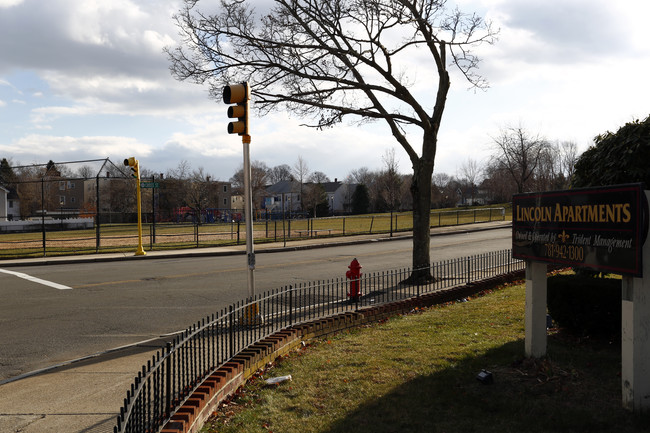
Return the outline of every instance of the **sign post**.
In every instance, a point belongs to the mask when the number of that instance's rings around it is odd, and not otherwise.
[[[531,357],[545,356],[547,349],[546,320],[547,286],[547,263],[590,268],[600,272],[622,274],[622,405],[629,410],[640,411],[650,410],[650,259],[650,244],[646,243],[648,228],[648,203],[650,192],[644,191],[641,183],[605,187],[513,195],[513,230],[512,235],[513,257],[526,260],[525,355]]]
[[[650,336],[648,332],[650,325],[650,243],[646,242],[641,253],[645,258],[642,268],[643,278],[626,275],[622,276],[622,297],[621,352],[622,365],[621,374],[623,407],[631,411],[647,411],[650,407]],[[650,192],[645,191],[647,200],[650,196]]]

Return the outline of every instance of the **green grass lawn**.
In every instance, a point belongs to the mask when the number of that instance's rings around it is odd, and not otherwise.
[[[251,381],[232,402],[222,406],[202,432],[356,432],[360,433],[481,432],[625,432],[649,431],[650,417],[627,413],[621,406],[620,342],[598,341],[574,338],[557,331],[551,332],[547,359],[524,360],[524,286],[509,286],[470,300],[419,311],[391,319],[386,322],[347,332],[314,343],[280,360],[271,368]],[[262,379],[291,374],[294,380],[274,387],[265,387]],[[479,382],[476,377],[483,368],[493,373],[494,383],[487,385]]]

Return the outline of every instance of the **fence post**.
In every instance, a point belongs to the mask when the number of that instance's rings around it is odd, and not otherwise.
[[[154,187],[152,190],[152,240],[152,244],[157,242],[156,241],[156,189],[154,185]],[[152,174],[152,181],[155,185],[154,179],[154,177]]]
[[[171,388],[172,379],[171,370],[172,359],[171,354],[171,343],[167,341],[166,347],[166,381],[165,411],[170,411],[171,405],[171,399],[172,395]]]
[[[293,292],[292,285],[289,285],[289,291],[288,289],[289,299],[289,321],[288,326],[293,326]]]
[[[230,347],[229,352],[226,358],[227,359],[231,358],[234,354],[234,328],[233,311],[233,307],[232,303],[229,307],[229,345]]]
[[[506,254],[508,255],[507,260],[507,264],[508,274],[510,274],[511,270],[511,255],[507,252]]]
[[[100,247],[100,211],[99,176],[99,172],[96,177],[96,220],[95,224],[96,234],[95,232],[96,238],[96,252],[98,252]]]
[[[46,236],[45,221],[44,198],[44,179],[42,176],[41,181],[41,212],[42,238],[43,256],[46,256]]]

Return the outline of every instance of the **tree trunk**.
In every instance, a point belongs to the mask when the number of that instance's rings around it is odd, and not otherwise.
[[[414,165],[414,171],[411,192],[413,200],[413,238],[412,273],[405,283],[414,284],[428,282],[433,279],[430,270],[430,220],[431,198],[431,185],[433,169],[433,159],[428,162],[421,158]]]

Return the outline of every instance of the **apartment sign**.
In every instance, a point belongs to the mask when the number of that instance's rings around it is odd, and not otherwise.
[[[647,234],[648,220],[647,204],[642,183],[613,186],[538,193],[518,194],[513,196],[513,230],[512,234],[513,254],[515,258],[591,268],[599,271],[642,277],[642,248]]]

